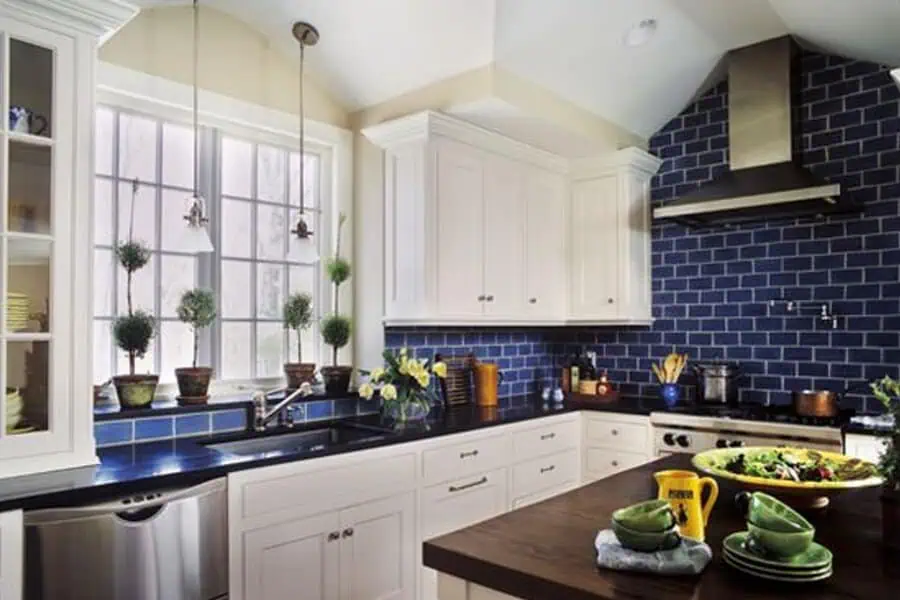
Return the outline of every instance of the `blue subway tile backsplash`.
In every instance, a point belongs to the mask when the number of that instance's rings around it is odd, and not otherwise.
[[[791,388],[812,386],[840,389],[851,380],[900,375],[900,109],[900,91],[884,66],[804,51],[801,58],[800,128],[796,158],[814,173],[842,185],[844,192],[866,203],[861,215],[747,225],[734,230],[691,230],[672,223],[654,225],[652,239],[653,312],[656,322],[649,328],[470,329],[448,328],[387,328],[386,344],[389,349],[407,345],[426,353],[462,354],[471,351],[483,359],[497,361],[509,376],[500,389],[501,395],[531,391],[544,377],[555,376],[563,359],[580,348],[596,350],[625,393],[657,393],[647,371],[650,357],[656,358],[676,345],[694,358],[740,360],[746,374],[741,400],[760,402],[789,402]],[[728,84],[723,81],[678,115],[649,140],[649,150],[664,160],[651,185],[653,204],[663,205],[728,169]],[[830,302],[841,317],[836,331],[813,314],[791,315],[767,302],[783,297],[798,301]],[[858,408],[878,410],[877,400],[852,397]],[[525,364],[507,358],[525,356]]]

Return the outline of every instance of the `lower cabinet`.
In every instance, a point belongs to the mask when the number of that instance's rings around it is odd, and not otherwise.
[[[11,511],[0,514],[0,600],[22,600],[23,588],[23,515],[22,511]]]
[[[845,438],[844,453],[849,456],[875,463],[879,461],[881,453],[884,451],[884,439],[874,435],[846,434]]]
[[[598,480],[654,460],[653,452],[652,431],[648,417],[612,413],[584,412],[583,419],[582,480],[586,483]]]

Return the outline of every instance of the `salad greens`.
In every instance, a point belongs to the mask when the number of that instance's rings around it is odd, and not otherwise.
[[[836,482],[866,479],[876,474],[874,466],[858,459],[850,459],[846,461],[839,461],[825,457],[814,450],[800,451],[785,449],[763,451],[753,454],[739,453],[720,462],[717,467],[736,474],[762,478],[800,482],[816,482],[827,481]]]

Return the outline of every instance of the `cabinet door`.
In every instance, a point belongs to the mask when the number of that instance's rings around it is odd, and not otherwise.
[[[74,402],[66,386],[69,379],[66,365],[73,360],[67,349],[71,339],[72,299],[66,293],[72,288],[71,269],[73,202],[71,197],[75,106],[75,39],[0,18],[0,70],[5,75],[0,104],[9,108],[9,117],[0,123],[0,143],[4,176],[0,188],[0,206],[4,207],[0,228],[0,296],[4,310],[0,330],[0,385],[6,389],[0,412],[0,459],[10,459],[72,450],[72,417]]]
[[[426,488],[422,493],[421,508],[421,523],[422,539],[425,540],[467,527],[481,521],[500,515],[507,511],[507,477],[505,468]],[[427,600],[437,600],[437,580],[435,570],[423,568],[422,599]]]
[[[847,434],[845,441],[845,454],[857,458],[871,462],[877,463],[884,448],[885,441],[881,438],[871,435],[859,435]]]
[[[437,317],[459,320],[476,320],[481,318],[484,306],[483,278],[484,272],[483,166],[481,153],[469,146],[441,139],[436,145],[436,182],[435,231],[437,236],[435,268]]]
[[[525,167],[510,160],[490,154],[485,162],[485,174],[484,223],[485,247],[484,270],[485,316],[491,319],[504,320],[520,320],[526,312],[525,287],[525,246],[524,183]]]
[[[244,568],[244,588],[242,598],[246,600],[334,600],[339,600],[340,522],[338,512],[332,512],[300,520],[248,531],[243,534]]]
[[[535,320],[562,320],[565,316],[567,292],[567,227],[568,203],[565,197],[566,183],[561,175],[540,170],[530,170],[526,179],[524,194],[525,200],[525,238],[526,255],[524,272],[526,280],[526,307],[528,318]]]
[[[572,280],[571,317],[575,319],[582,318],[614,319],[618,316],[620,251],[617,207],[617,177],[611,176],[577,182],[573,185],[571,222],[572,228]]]
[[[23,565],[23,511],[11,511],[0,514],[0,600],[22,600]]]
[[[415,561],[416,549],[414,525],[415,521],[415,506],[414,493],[405,494],[343,510],[341,514],[342,541],[340,546],[341,600],[412,600],[415,595]]]

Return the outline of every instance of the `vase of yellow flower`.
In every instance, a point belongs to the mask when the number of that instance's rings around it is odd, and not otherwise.
[[[399,424],[424,420],[430,411],[433,403],[438,402],[439,398],[432,385],[433,376],[444,378],[447,372],[445,363],[426,359],[417,359],[411,356],[407,348],[403,348],[395,353],[389,350],[384,351],[385,367],[368,371],[369,381],[359,387],[359,395],[365,399],[371,399],[377,393],[383,401],[382,410],[384,415]]]

